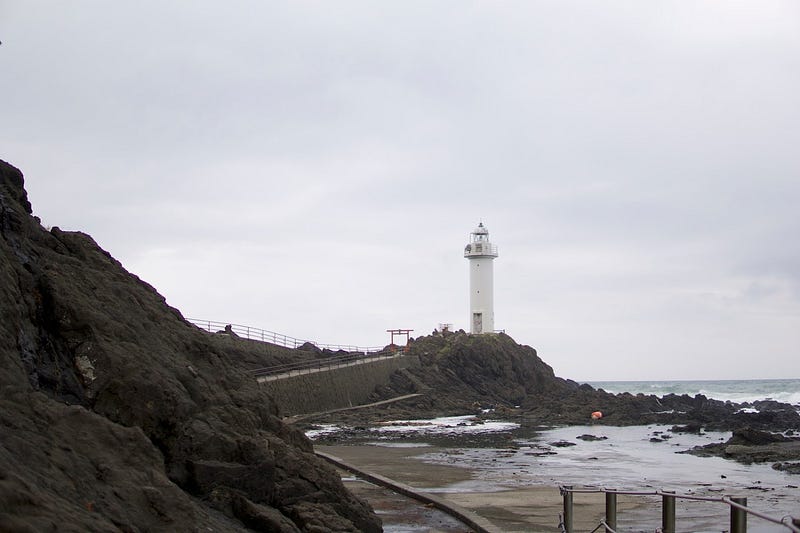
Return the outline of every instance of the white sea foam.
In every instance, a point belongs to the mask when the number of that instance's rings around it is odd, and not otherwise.
[[[306,431],[305,434],[309,439],[313,440],[325,435],[333,434],[342,430],[341,426],[336,425],[332,424],[320,424],[313,429]]]
[[[388,437],[397,434],[439,435],[449,435],[505,432],[520,428],[519,424],[511,422],[493,421],[484,421],[472,415],[465,415],[427,419],[401,420],[384,421],[371,429]],[[305,432],[308,438],[314,440],[322,436],[333,434],[348,428],[331,424],[321,424]],[[428,444],[416,443],[393,443],[392,446],[425,446]]]
[[[417,442],[402,442],[380,441],[374,441],[365,443],[366,445],[382,447],[391,448],[419,448],[430,447],[431,445],[427,443]]]
[[[375,428],[380,433],[409,433],[432,434],[449,434],[490,433],[508,431],[518,428],[519,424],[511,422],[491,421],[482,421],[471,415],[462,416],[442,417],[424,420],[397,420],[385,422]]]
[[[730,380],[690,381],[623,381],[589,382],[593,387],[600,388],[612,393],[628,392],[634,394],[640,393],[661,396],[670,394],[694,396],[700,394],[713,399],[738,403],[750,403],[762,400],[773,400],[794,405],[800,407],[800,379],[772,379],[770,380]]]
[[[765,392],[737,392],[733,391],[729,392],[710,390],[700,390],[699,393],[711,398],[723,401],[730,401],[736,403],[750,403],[765,400],[772,400],[793,405],[800,405],[800,391],[787,391]]]

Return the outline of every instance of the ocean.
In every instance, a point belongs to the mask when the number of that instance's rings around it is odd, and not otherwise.
[[[800,518],[800,476],[772,469],[770,463],[746,465],[716,457],[701,457],[680,453],[695,446],[726,441],[731,432],[705,432],[699,435],[670,433],[670,427],[657,425],[622,427],[595,425],[527,429],[515,423],[502,421],[475,421],[472,415],[427,420],[391,421],[375,428],[358,444],[383,447],[414,447],[420,449],[418,459],[429,463],[459,466],[471,470],[472,478],[469,482],[443,486],[433,490],[439,493],[508,491],[533,486],[605,487],[621,490],[672,490],[679,494],[699,496],[743,495],[748,497],[748,507],[778,518],[791,514]],[[721,401],[748,402],[770,399],[791,403],[800,410],[800,379],[773,380],[624,382],[589,382],[592,386],[616,393],[622,392],[656,394],[702,394]],[[727,528],[729,510],[726,505],[701,503],[678,500],[679,531],[721,531]],[[619,516],[620,531],[656,530],[660,522],[659,506],[655,504],[652,510]],[[752,517],[748,522],[748,532],[757,533],[788,530]],[[308,432],[311,440],[345,428],[327,425]],[[594,435],[598,440],[584,440],[578,436]],[[569,446],[556,445],[569,441]]]
[[[701,381],[697,380],[663,381],[595,381],[585,382],[593,387],[602,389],[608,392],[617,393],[628,392],[634,394],[641,393],[662,396],[669,394],[687,394],[693,396],[697,394],[701,394],[713,399],[743,403],[769,399],[791,404],[800,407],[800,379],[770,379],[766,380],[709,380]]]

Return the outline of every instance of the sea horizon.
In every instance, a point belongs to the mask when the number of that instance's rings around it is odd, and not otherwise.
[[[654,382],[720,382],[743,381],[795,381],[800,380],[800,377],[792,378],[729,378],[711,379],[689,378],[663,379],[605,379],[601,380],[597,379],[583,380],[585,379],[571,380],[579,383],[587,383],[589,384],[597,382],[614,383],[631,383]]]
[[[762,400],[773,400],[800,406],[800,378],[773,378],[769,379],[754,379],[694,380],[663,380],[659,381],[639,380],[610,380],[584,381],[580,382],[610,393],[652,394],[659,396],[670,394],[694,396],[700,394],[713,399],[738,403],[750,403]]]

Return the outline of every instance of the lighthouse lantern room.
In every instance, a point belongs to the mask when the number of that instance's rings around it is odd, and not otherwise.
[[[497,247],[490,243],[488,231],[481,222],[470,234],[470,242],[465,246],[464,257],[468,259],[470,264],[470,332],[474,334],[489,333],[494,332],[493,289],[493,260],[498,257]]]

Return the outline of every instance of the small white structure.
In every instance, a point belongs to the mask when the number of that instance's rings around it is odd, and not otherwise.
[[[494,332],[493,287],[493,260],[498,257],[497,247],[489,242],[489,231],[480,223],[470,234],[470,243],[465,246],[464,255],[469,261],[470,265],[470,332],[474,334],[489,333]]]

